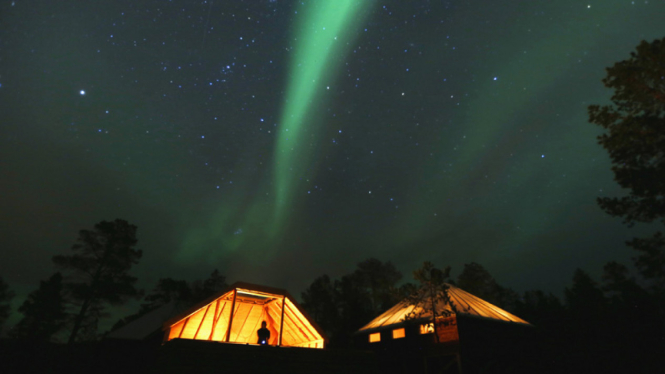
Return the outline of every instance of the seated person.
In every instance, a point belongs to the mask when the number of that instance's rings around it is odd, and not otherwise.
[[[268,345],[268,342],[270,338],[270,332],[265,321],[263,321],[261,325],[262,327],[257,331],[258,339],[258,344],[263,345]]]

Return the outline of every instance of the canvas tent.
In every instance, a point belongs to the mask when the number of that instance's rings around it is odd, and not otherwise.
[[[416,303],[411,303],[406,300],[399,303],[374,319],[360,329],[357,334],[368,334],[366,340],[370,343],[403,338],[410,332],[416,334],[429,334],[434,332],[433,326],[429,323],[432,319],[431,309],[425,307],[431,300],[424,296]],[[454,308],[439,301],[435,306],[437,311],[447,310],[452,314],[448,317],[439,318],[437,329],[442,342],[459,340],[457,329],[457,317],[460,316],[525,325],[530,325],[526,321],[494,305],[455,286],[448,284],[448,295]],[[416,320],[405,321],[405,317],[411,313],[420,314],[420,318]],[[405,329],[406,326],[411,326],[415,324],[419,327],[415,329]],[[392,330],[391,334],[380,334],[385,330]],[[457,313],[451,312],[455,309]]]
[[[138,340],[144,341],[149,340],[162,341],[162,327],[164,322],[182,313],[190,307],[191,303],[180,301],[172,301],[145,314],[117,329],[109,333],[106,337],[107,339]]]
[[[304,313],[293,298],[285,290],[239,282],[214,296],[186,310],[163,324],[165,342],[174,339],[188,339],[247,344],[257,344],[257,332],[263,321],[267,322],[268,328],[271,332],[269,345],[288,347],[324,348],[325,338],[319,328]]]

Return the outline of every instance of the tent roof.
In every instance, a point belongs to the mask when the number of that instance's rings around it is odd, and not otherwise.
[[[154,333],[161,330],[163,322],[181,313],[191,304],[180,301],[172,301],[145,314],[108,334],[106,338],[121,339],[125,339],[142,340]]]
[[[173,316],[163,323],[162,330],[168,330],[169,339],[178,338],[221,341],[226,338],[230,342],[251,342],[262,320],[273,321],[268,324],[277,330],[283,324],[284,330],[282,346],[304,346],[311,342],[323,342],[327,339],[322,331],[286,290],[242,282],[236,282],[229,287]],[[231,331],[227,333],[227,328],[233,320]],[[237,297],[235,309],[232,303]],[[233,317],[229,314],[233,308]]]
[[[248,283],[246,282],[235,282],[233,284],[209,297],[172,317],[163,323],[163,330],[167,330],[170,326],[209,304],[227,293],[236,289],[243,289],[255,291],[261,293],[279,296],[284,296],[290,299],[302,312],[302,308],[296,303],[294,299],[286,290],[282,289]],[[306,315],[310,321],[312,320]],[[314,326],[319,330],[318,326]]]
[[[452,304],[458,312],[457,314],[499,321],[529,325],[528,322],[496,306],[453,285],[448,284],[448,293]],[[414,305],[407,300],[403,300],[387,311],[377,317],[359,330],[359,332],[384,328],[404,323],[404,317],[413,311],[417,313],[423,310],[424,303],[428,302],[426,297]],[[439,301],[436,306],[437,311],[447,310],[452,312],[451,306]],[[428,319],[432,317],[432,312],[426,312],[421,315],[421,319]]]

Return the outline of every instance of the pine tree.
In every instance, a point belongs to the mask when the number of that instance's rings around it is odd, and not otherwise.
[[[78,311],[74,317],[72,330],[68,340],[69,345],[77,340],[79,332],[83,331],[87,337],[95,336],[97,323],[104,309],[107,304],[115,305],[121,304],[130,298],[135,298],[141,295],[140,291],[135,288],[137,278],[129,275],[129,270],[142,257],[142,251],[135,249],[137,243],[136,234],[136,227],[123,220],[117,219],[112,222],[103,221],[95,225],[94,230],[80,230],[78,241],[72,248],[74,254],[67,256],[60,255],[53,258],[54,263],[67,272],[69,276],[66,280],[66,285],[72,302],[78,304]]]
[[[598,137],[599,142],[609,153],[616,182],[622,187],[630,191],[628,196],[599,198],[597,203],[609,214],[623,218],[625,223],[631,226],[638,222],[652,222],[658,220],[665,224],[665,38],[649,43],[643,40],[629,59],[619,62],[607,69],[607,75],[603,82],[606,87],[615,90],[611,100],[613,105],[603,106],[593,105],[589,107],[589,121],[609,131]],[[662,290],[665,286],[665,241],[659,231],[651,238],[633,240],[627,243],[640,253],[636,259],[636,264],[645,277],[654,281],[654,285]]]
[[[23,318],[19,322],[13,329],[11,333],[12,337],[35,341],[50,341],[52,337],[64,328],[67,317],[65,310],[63,294],[63,278],[60,273],[56,273],[46,281],[41,281],[38,289],[29,294],[24,303],[19,307],[18,311],[23,314]]]
[[[458,312],[455,308],[450,299],[448,291],[449,287],[447,283],[449,281],[451,268],[448,266],[443,270],[437,269],[431,262],[426,261],[420,269],[413,271],[414,279],[420,284],[420,288],[406,299],[410,304],[422,306],[417,308],[405,316],[405,320],[415,320],[420,319],[431,313],[431,322],[436,331],[438,327],[437,323],[439,319],[450,316]],[[437,343],[439,342],[439,336],[436,332],[434,335]]]

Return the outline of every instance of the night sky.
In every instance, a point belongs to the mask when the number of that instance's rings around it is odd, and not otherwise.
[[[217,267],[231,282],[239,280],[286,288],[297,295],[319,275],[342,276],[367,257],[393,261],[409,281],[411,272],[427,259],[458,274],[465,262],[478,261],[503,285],[522,291],[536,288],[560,293],[578,266],[597,275],[608,260],[628,261],[632,254],[623,241],[651,230],[627,227],[598,208],[595,197],[620,195],[605,151],[595,141],[601,129],[587,122],[587,105],[608,103],[611,92],[602,85],[606,67],[627,58],[640,41],[665,37],[665,0],[404,1],[319,0],[1,1],[0,8],[0,235],[2,239],[0,274],[18,294],[14,306],[54,271],[51,256],[68,253],[80,230],[103,220],[122,218],[136,225],[143,258],[133,271],[147,290],[161,277],[192,280],[206,277]]]

